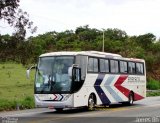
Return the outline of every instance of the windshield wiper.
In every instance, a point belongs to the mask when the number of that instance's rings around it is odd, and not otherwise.
[[[53,81],[53,76],[52,78],[50,74],[48,77],[48,88],[51,87],[50,90],[51,92],[53,89],[54,84],[55,86],[55,81]]]

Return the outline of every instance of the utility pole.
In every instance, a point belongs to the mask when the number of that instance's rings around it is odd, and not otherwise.
[[[104,28],[103,31],[103,41],[102,52],[104,52]]]

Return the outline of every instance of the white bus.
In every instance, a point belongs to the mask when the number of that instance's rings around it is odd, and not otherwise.
[[[101,105],[109,105],[113,103],[121,103],[126,102],[131,105],[135,101],[140,100],[146,97],[146,77],[145,62],[143,59],[125,58],[120,55],[116,54],[94,51],[81,51],[79,52],[57,52],[47,53],[40,55],[38,63],[36,67],[35,84],[34,90],[35,102],[36,107],[47,107],[56,109],[57,111],[61,111],[65,108],[82,107],[87,107],[92,110],[94,106]],[[32,67],[26,71],[29,78],[30,69],[34,68]]]

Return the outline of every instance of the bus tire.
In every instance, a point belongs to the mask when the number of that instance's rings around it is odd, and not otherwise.
[[[96,96],[95,98],[94,94],[92,94],[89,96],[88,103],[88,110],[92,111],[92,109],[93,111],[96,104]]]
[[[134,100],[134,96],[133,92],[131,92],[128,97],[128,103],[129,105],[133,105]]]
[[[62,112],[63,110],[63,108],[55,108],[56,112]]]

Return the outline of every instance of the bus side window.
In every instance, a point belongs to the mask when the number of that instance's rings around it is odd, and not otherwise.
[[[127,71],[131,74],[135,74],[136,72],[135,63],[133,62],[128,62],[128,65],[129,69],[128,70],[130,71]]]
[[[143,64],[141,63],[136,63],[136,74],[144,74],[144,70],[143,72],[144,68],[143,70]]]
[[[96,58],[89,58],[88,63],[88,71],[91,72],[98,72],[98,59]]]
[[[111,73],[118,73],[119,71],[118,61],[116,60],[110,60],[110,65]]]
[[[94,63],[93,58],[89,58],[88,63],[88,70],[89,72],[93,72],[94,68],[93,69],[94,65],[93,66]]]
[[[109,64],[108,60],[104,59],[100,59],[100,72],[109,72]]]
[[[120,72],[123,73],[127,73],[127,62],[125,61],[120,61]]]

